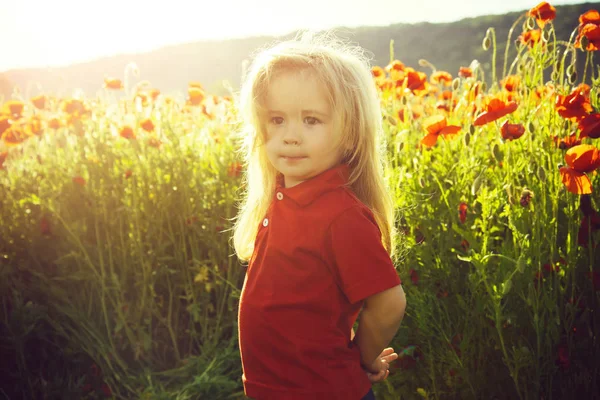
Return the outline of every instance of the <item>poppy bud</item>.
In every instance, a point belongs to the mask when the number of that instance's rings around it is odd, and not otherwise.
[[[541,36],[541,40],[545,43],[547,43],[549,40],[550,33],[551,32],[543,30]]]
[[[571,64],[567,67],[566,72],[567,75],[572,75],[574,71],[575,66],[573,65],[575,64]]]
[[[522,207],[527,207],[533,197],[533,192],[527,189],[523,189],[520,200],[520,203]]]
[[[470,140],[470,136],[471,136],[469,132],[466,132],[464,136],[464,140],[465,146],[469,146]]]
[[[589,42],[587,36],[582,36],[580,40],[581,48],[586,50],[588,46]]]
[[[502,294],[505,295],[509,292],[512,286],[512,282],[513,281],[509,280],[503,284],[502,287]]]
[[[491,44],[491,39],[487,36],[485,37],[484,38],[482,44],[483,50],[486,51],[490,48]]]
[[[570,75],[568,76],[570,85],[571,84],[574,84],[576,82],[577,78],[577,72],[575,71]]]
[[[471,193],[474,197],[477,194],[480,188],[483,181],[483,173],[481,173],[473,182],[471,189]]]
[[[533,18],[531,17],[527,19],[526,26],[529,30],[531,30],[535,28],[535,22]]]
[[[529,132],[533,134],[535,130],[535,127],[532,121],[529,121],[528,125],[527,126]]]
[[[546,175],[545,170],[541,165],[538,169],[538,174],[540,181],[545,182],[546,178]]]
[[[386,118],[386,119],[392,126],[396,126],[397,124],[396,120],[394,119],[396,118],[394,118],[389,115]]]
[[[460,85],[460,80],[459,78],[455,78],[452,83],[452,87],[454,91],[458,90],[458,89]]]
[[[497,162],[502,162],[503,160],[503,155],[498,144],[495,144],[492,150],[492,154],[494,158]]]
[[[481,86],[481,91],[484,92],[488,91],[487,90],[487,86],[486,82],[482,82],[480,88]]]
[[[551,76],[551,80],[554,81],[558,81],[559,77],[559,72],[556,70],[552,72]]]

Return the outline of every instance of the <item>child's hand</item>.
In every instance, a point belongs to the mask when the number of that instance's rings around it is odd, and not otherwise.
[[[367,376],[372,383],[379,382],[384,380],[388,377],[389,373],[389,364],[398,358],[398,354],[394,352],[393,348],[389,347],[384,349],[380,355],[376,359],[366,370]]]

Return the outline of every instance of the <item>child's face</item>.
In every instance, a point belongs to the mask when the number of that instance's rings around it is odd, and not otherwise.
[[[299,71],[282,71],[272,78],[266,96],[266,147],[268,158],[276,170],[283,174],[286,188],[294,186],[340,164],[342,157],[341,149],[335,146],[341,133],[334,129],[334,113],[327,99],[326,89],[309,70]]]

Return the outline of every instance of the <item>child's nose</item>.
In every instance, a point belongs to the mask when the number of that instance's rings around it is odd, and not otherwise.
[[[301,142],[300,135],[298,132],[299,127],[294,126],[292,123],[292,125],[288,127],[283,138],[284,144],[295,145],[299,144]]]

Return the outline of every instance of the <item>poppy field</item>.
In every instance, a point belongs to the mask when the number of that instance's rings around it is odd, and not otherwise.
[[[390,163],[384,169],[398,207],[396,263],[407,297],[406,316],[392,345],[400,355],[385,382],[373,385],[378,399],[538,399],[595,398],[600,391],[599,295],[600,291],[600,147],[600,69],[597,65],[600,46],[600,12],[591,9],[574,22],[570,41],[557,40],[552,21],[560,17],[553,6],[544,1],[516,20],[508,38],[496,38],[493,27],[482,36],[482,46],[493,61],[498,57],[497,40],[506,40],[517,56],[504,59],[502,70],[485,70],[477,60],[452,72],[438,70],[424,59],[419,66],[408,66],[395,58],[391,42],[389,64],[371,69],[381,97],[385,137]],[[130,87],[126,79],[107,78],[97,97],[60,97],[47,93],[18,93],[0,103],[0,392],[7,398],[244,399],[237,336],[237,305],[245,271],[234,255],[230,238],[240,192],[244,185],[237,133],[241,127],[233,96],[209,95],[198,82],[190,82],[184,100],[162,94],[147,81]]]

